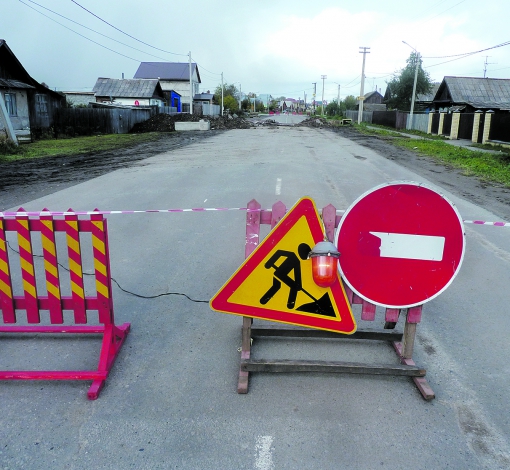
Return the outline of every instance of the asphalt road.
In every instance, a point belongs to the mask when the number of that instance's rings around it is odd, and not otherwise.
[[[86,469],[322,469],[505,469],[510,467],[509,371],[510,239],[506,228],[470,225],[466,226],[467,248],[462,270],[449,289],[425,306],[415,348],[414,361],[427,369],[427,377],[438,398],[426,403],[410,379],[359,375],[309,374],[252,374],[248,395],[237,395],[241,317],[213,312],[206,303],[194,303],[181,296],[166,296],[150,300],[134,297],[113,287],[116,322],[131,322],[132,329],[98,401],[86,401],[88,382],[0,382],[0,467],[12,469]],[[343,210],[363,193],[382,183],[401,179],[427,182],[455,202],[464,220],[497,220],[495,215],[356,143],[325,129],[277,127],[229,131],[166,153],[24,204],[25,210],[67,210],[136,210],[209,207],[241,207],[255,197],[266,209],[279,199],[289,206],[305,195],[314,198],[319,208],[331,203]],[[145,295],[179,291],[199,300],[209,300],[243,261],[245,212],[225,211],[112,215],[108,217],[112,274],[124,289]],[[98,339],[45,340],[41,338],[6,339],[2,335],[0,368],[37,368],[77,369],[94,367],[99,349]],[[375,341],[283,340],[257,340],[254,344],[255,358],[338,360],[358,362],[398,362],[391,347]],[[359,320],[359,311],[355,309],[359,328],[382,327],[384,320],[379,311],[375,324]]]

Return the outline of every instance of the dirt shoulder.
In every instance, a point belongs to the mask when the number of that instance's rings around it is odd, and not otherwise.
[[[430,157],[421,155],[392,145],[392,137],[387,137],[364,135],[351,128],[346,127],[333,130],[358,143],[375,151],[386,158],[390,159],[424,177],[454,194],[470,201],[492,212],[502,219],[510,221],[510,189],[502,185],[486,182],[477,177],[466,175],[460,170],[438,162]]]
[[[173,150],[210,137],[222,131],[212,131],[208,132],[193,131],[184,133],[173,132],[161,134],[157,140],[126,148],[109,151],[69,156],[49,157],[22,160],[5,163],[0,163],[0,210],[5,210],[13,207],[17,207],[26,202],[58,191],[121,168],[127,167],[139,161],[164,152]]]
[[[213,130],[208,132],[165,133],[156,141],[135,146],[131,148],[70,157],[45,158],[0,164],[0,210],[17,207],[26,202],[74,185],[117,169],[127,167],[136,162],[163,152],[167,152],[215,135],[223,130]],[[453,193],[485,208],[504,220],[510,220],[510,189],[496,184],[489,184],[477,178],[464,175],[460,171],[438,163],[431,158],[419,155],[392,145],[391,138],[359,134],[353,127],[330,128],[330,130],[371,149],[383,156],[394,161]]]

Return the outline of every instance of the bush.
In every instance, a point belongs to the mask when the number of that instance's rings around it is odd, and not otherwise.
[[[0,155],[9,155],[22,153],[22,150],[19,145],[17,145],[5,136],[0,135]]]

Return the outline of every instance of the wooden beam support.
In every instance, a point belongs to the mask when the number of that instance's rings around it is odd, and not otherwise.
[[[402,364],[398,365],[384,364],[369,364],[350,362],[322,361],[305,361],[283,360],[250,360],[241,360],[241,370],[252,372],[315,372],[340,373],[383,375],[408,376],[422,377],[426,375],[426,371],[416,366]]]

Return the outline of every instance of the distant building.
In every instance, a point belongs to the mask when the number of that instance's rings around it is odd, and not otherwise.
[[[162,89],[157,79],[117,79],[105,78],[99,77],[93,89],[95,101],[99,103],[114,103],[118,105],[139,106],[163,106],[164,102],[164,97]]]
[[[436,111],[459,111],[471,113],[477,110],[492,110],[496,112],[506,112],[510,111],[510,79],[500,79],[469,77],[463,77],[445,76],[438,88],[437,92],[433,100],[433,106]]]
[[[364,95],[363,106],[363,111],[386,111],[386,104],[383,104],[383,97],[379,91],[375,90],[367,93]],[[359,102],[357,107],[359,110]]]
[[[95,92],[85,92],[65,91],[61,92],[64,94],[68,102],[75,106],[87,106],[91,102],[95,101]]]
[[[186,104],[190,102],[190,63],[168,62],[142,62],[139,67],[134,76],[135,79],[158,79],[162,88],[165,100],[169,106],[173,106],[172,101],[172,91],[180,95],[182,104]],[[198,67],[196,63],[191,63],[191,80],[192,96],[199,94],[199,87],[201,80]]]

